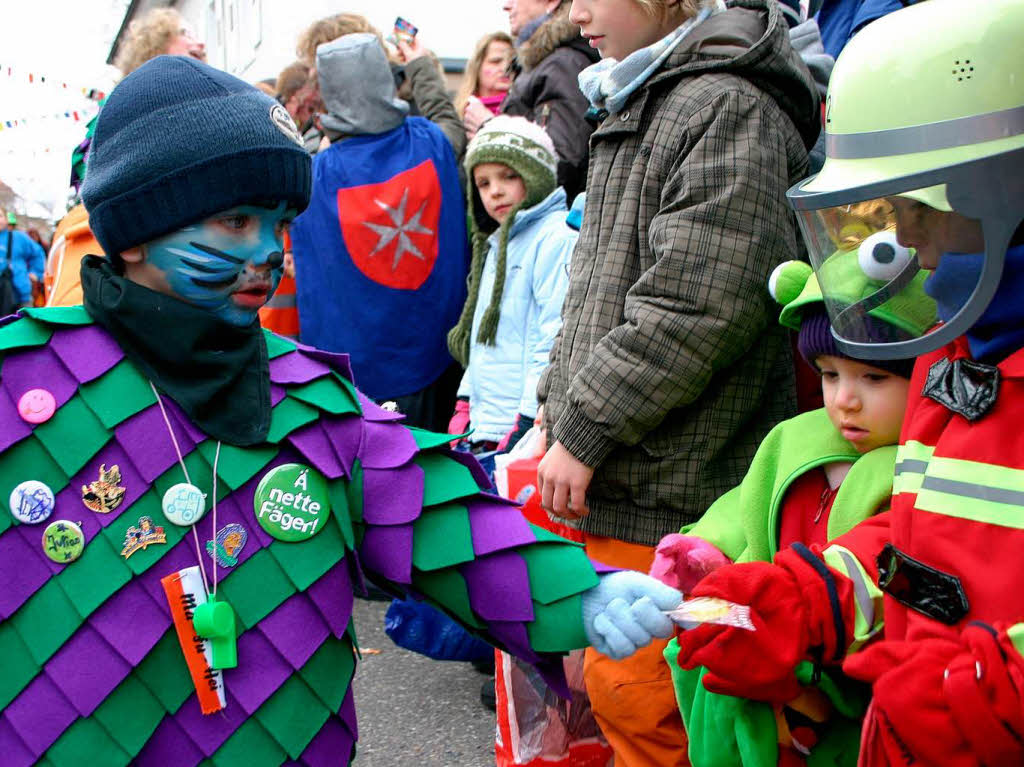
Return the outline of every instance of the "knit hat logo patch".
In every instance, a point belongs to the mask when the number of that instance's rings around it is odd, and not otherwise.
[[[270,110],[270,118],[272,122],[281,132],[284,135],[299,146],[304,148],[302,136],[292,118],[285,108],[280,104],[274,104]]]
[[[438,233],[441,204],[440,183],[433,161],[426,161],[383,182],[339,189],[337,193],[338,218],[342,236],[354,265],[369,279],[381,285],[395,289],[416,290],[426,282],[432,272],[438,256]]]

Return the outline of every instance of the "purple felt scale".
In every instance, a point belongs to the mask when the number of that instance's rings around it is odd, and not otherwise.
[[[274,407],[282,401],[287,395],[287,391],[284,387],[272,384],[270,386],[270,397],[271,407]]]
[[[497,640],[511,653],[528,662],[535,664],[540,660],[540,656],[533,651],[529,643],[527,630],[522,622],[513,622],[492,621],[488,622],[488,629],[492,636]]]
[[[19,415],[16,401],[13,400],[4,387],[0,387],[0,453],[31,434],[31,428]],[[4,368],[0,366],[0,376]]]
[[[309,357],[320,361],[326,364],[349,381],[355,383],[351,367],[349,355],[344,353],[337,353],[320,350],[297,342],[296,347]]]
[[[183,456],[192,451],[185,448],[190,441],[193,445],[197,445],[207,439],[206,435],[194,425],[177,403],[165,395],[160,396],[167,412],[182,451]],[[183,440],[181,436],[183,430],[188,439]],[[164,433],[166,436],[166,426],[164,426]]]
[[[81,716],[90,716],[95,709],[124,679],[131,672],[131,667],[100,634],[89,626],[83,626],[69,639],[45,665],[45,673],[61,691]]]
[[[366,421],[375,423],[401,421],[406,417],[400,413],[385,410],[357,390],[357,397],[363,416]]]
[[[56,354],[48,346],[40,346],[9,357],[3,361],[2,385],[16,404],[25,392],[34,389],[44,389],[53,395],[58,410],[74,396],[80,384],[67,369]]]
[[[60,735],[78,716],[77,711],[47,674],[39,674],[6,709],[4,715],[36,758],[42,755]]]
[[[275,384],[304,384],[330,373],[329,367],[305,354],[291,352],[269,361],[270,381]]]
[[[335,767],[340,764],[346,764],[356,739],[339,717],[331,716],[320,731],[312,740],[300,756],[300,762],[310,767]],[[351,686],[346,696],[346,704],[352,697]]]
[[[411,524],[384,527],[372,526],[367,529],[360,550],[360,554],[363,564],[367,569],[372,570],[397,583],[404,584],[411,584],[411,563],[413,543],[413,528]]]
[[[5,717],[0,716],[0,752],[3,756],[3,764],[7,767],[28,767],[36,762],[35,757],[15,730]]]
[[[224,686],[230,690],[246,713],[251,715],[284,683],[293,672],[293,668],[260,631],[247,631],[239,637],[237,645],[238,665],[236,669],[228,669],[224,671]],[[247,673],[254,668],[259,669],[259,673]]]
[[[535,542],[536,538],[517,506],[498,503],[499,499],[495,497],[494,500],[480,498],[467,501],[473,546],[476,555],[481,556],[505,549],[514,548]]]
[[[119,444],[129,452],[136,467],[147,484],[151,483],[173,465],[177,464],[178,460],[173,444],[168,433],[166,424],[158,406],[154,405],[119,424],[115,429],[116,438]],[[196,445],[183,429],[176,429],[175,434],[183,457],[188,455]]]
[[[35,546],[28,542],[18,530],[10,529],[0,536],[0,560],[3,564],[6,578],[0,590],[0,620],[8,618],[33,594],[46,583],[50,576],[50,569],[44,564],[41,544],[42,526],[33,525],[24,527],[36,530]]]
[[[272,613],[257,624],[259,630],[282,654],[295,670],[300,669],[327,638],[330,633],[329,628],[308,596],[298,592],[276,608]]]
[[[411,460],[419,450],[411,432],[401,424],[393,423],[375,423],[369,422],[365,424],[363,441],[358,455],[364,469],[385,469],[402,466]]]
[[[501,552],[472,560],[460,566],[460,571],[465,578],[471,606],[476,614],[484,620],[513,621],[533,621],[534,615],[530,593],[528,571],[522,556],[513,552]]]
[[[83,514],[91,517],[102,527],[108,526],[131,507],[148,489],[148,485],[125,450],[115,439],[105,445],[75,476],[70,479],[69,485],[56,495],[55,513],[77,521]],[[108,470],[118,465],[122,480],[120,486],[125,488],[125,494],[120,504],[109,513],[98,513],[87,508],[82,501],[83,487],[98,480],[101,464]]]
[[[112,337],[98,326],[91,325],[58,330],[51,339],[50,346],[60,358],[71,373],[79,382],[86,383],[105,373],[120,361],[125,356]]]
[[[486,491],[491,489],[493,485],[487,473],[473,455],[469,453],[458,451],[449,451],[447,455],[470,470],[471,475],[479,488]]]
[[[90,616],[88,622],[130,665],[137,666],[172,624],[165,609],[166,599],[163,605],[158,604],[139,580],[128,583]]]
[[[332,568],[305,592],[316,605],[333,635],[339,639],[343,636],[351,617],[354,604],[354,589],[348,569],[348,556]]]
[[[343,476],[347,476],[348,472],[341,462],[320,422],[314,421],[306,426],[293,432],[287,437],[287,441],[300,451],[312,465],[329,479],[335,479]]]
[[[194,767],[202,761],[204,755],[190,737],[172,717],[165,717],[132,763],[138,767]],[[184,705],[191,705],[198,711],[199,707],[193,695]]]
[[[178,725],[206,756],[212,755],[247,719],[246,713],[232,694],[231,689],[226,687],[226,707],[214,715],[203,715],[195,693],[191,694],[173,716]]]
[[[364,469],[363,475],[364,491],[363,517],[366,523],[373,525],[397,525],[412,522],[420,516],[422,510],[424,493],[424,473],[421,467],[411,462],[403,466],[384,470]]]
[[[346,415],[339,418],[321,418],[320,422],[340,461],[347,475],[351,475],[352,468],[360,447],[363,437],[364,422],[358,415]]]

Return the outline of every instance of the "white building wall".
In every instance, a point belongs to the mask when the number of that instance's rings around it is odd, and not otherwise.
[[[507,16],[500,10],[501,0],[348,0],[340,4],[335,0],[182,0],[175,5],[207,45],[209,62],[250,82],[276,77],[283,68],[295,60],[296,42],[302,31],[316,19],[343,11],[363,14],[387,36],[397,16],[402,16],[417,26],[422,41],[441,58],[468,58],[478,38],[492,31],[507,30]]]

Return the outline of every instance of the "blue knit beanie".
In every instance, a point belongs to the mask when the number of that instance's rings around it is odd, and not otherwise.
[[[273,99],[235,77],[188,57],[158,56],[128,75],[111,93],[98,118],[82,193],[92,231],[107,255],[117,262],[121,252],[230,208],[246,203],[286,201],[301,211],[308,205],[311,188],[311,156],[303,149],[301,137],[286,110]]]

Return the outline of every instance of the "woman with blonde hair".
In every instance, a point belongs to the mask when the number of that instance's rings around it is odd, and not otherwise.
[[[117,65],[124,75],[128,75],[144,63],[159,55],[182,55],[206,61],[205,45],[196,39],[193,32],[177,10],[170,8],[158,8],[152,10],[142,18],[131,23],[128,30],[128,36],[117,59]]]
[[[486,35],[478,41],[473,54],[467,63],[463,82],[456,97],[455,104],[458,114],[464,119],[467,106],[472,101],[485,108],[495,115],[499,113],[501,104],[512,85],[509,68],[514,56],[514,42],[510,35],[500,31]],[[471,139],[479,126],[466,124],[467,137]]]

